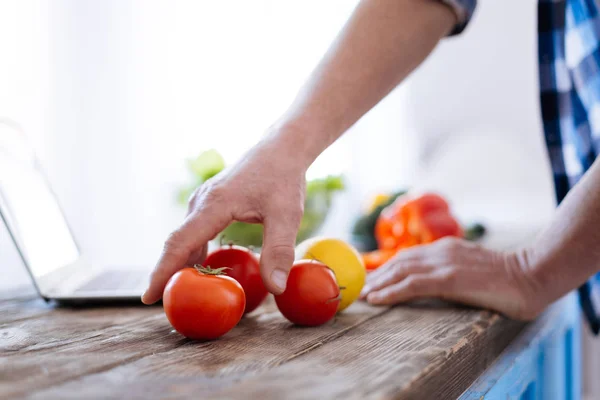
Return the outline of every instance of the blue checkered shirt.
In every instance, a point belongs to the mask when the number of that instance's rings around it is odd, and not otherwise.
[[[564,199],[570,188],[574,186],[593,163],[600,150],[600,17],[596,3],[592,0],[538,0],[538,49],[541,108],[544,134],[553,173],[556,195],[559,203]],[[593,332],[597,335],[600,330],[600,273],[578,288],[581,306]],[[457,15],[459,22],[452,33],[460,33],[466,27],[474,12],[477,0],[440,0],[453,8]]]

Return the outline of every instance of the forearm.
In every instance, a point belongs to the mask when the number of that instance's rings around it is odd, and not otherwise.
[[[583,178],[571,191],[559,207],[550,225],[537,240],[531,250],[525,252],[526,260],[536,292],[540,293],[545,303],[553,301],[581,285],[591,276],[600,270],[600,198],[600,161],[597,160]]]
[[[403,80],[430,53],[441,38],[448,34],[456,22],[456,17],[449,7],[434,0],[362,0],[348,22],[297,96],[290,108],[275,125],[274,134],[276,140],[287,144],[297,157],[301,156],[307,166],[327,147]]]

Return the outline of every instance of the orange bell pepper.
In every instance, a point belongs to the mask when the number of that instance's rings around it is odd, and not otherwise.
[[[391,205],[383,210],[377,221],[375,228],[375,235],[379,250],[362,255],[368,269],[374,269],[386,262],[399,250],[417,245],[431,243],[445,236],[453,236],[462,237],[463,233],[460,225],[452,215],[447,202],[440,195],[428,193],[417,197],[407,195],[400,197]]]

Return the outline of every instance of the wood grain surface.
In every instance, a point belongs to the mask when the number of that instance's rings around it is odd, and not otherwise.
[[[301,328],[292,325],[279,314],[271,300],[243,320],[239,325],[221,339],[204,343],[187,340],[172,330],[160,306],[71,308],[62,308],[45,303],[28,290],[16,293],[0,295],[0,398],[68,399],[109,398],[145,399],[152,398],[258,398],[262,399],[301,398],[353,398],[444,399],[457,398],[480,375],[523,328],[524,324],[508,320],[494,313],[455,306],[433,301],[390,308],[373,307],[357,302],[330,323],[318,328]]]

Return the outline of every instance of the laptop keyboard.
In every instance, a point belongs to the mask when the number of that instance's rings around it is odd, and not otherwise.
[[[147,272],[138,270],[113,270],[107,270],[101,273],[90,280],[74,291],[77,292],[104,291],[134,290],[139,289],[148,278]]]

